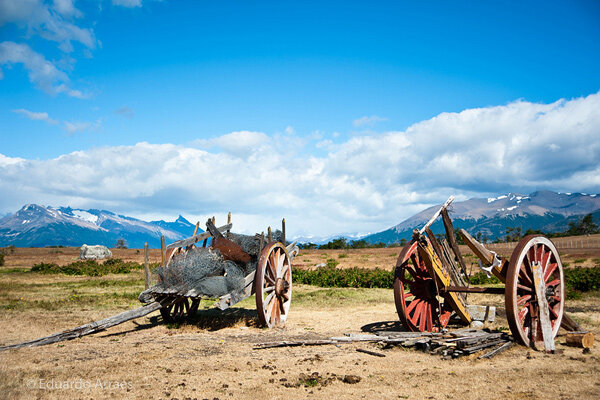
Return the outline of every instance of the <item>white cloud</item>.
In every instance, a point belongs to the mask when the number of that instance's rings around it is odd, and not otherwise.
[[[130,8],[137,7],[141,7],[142,5],[142,0],[112,0],[112,4],[116,5]]]
[[[97,120],[96,122],[74,122],[64,121],[65,128],[69,134],[75,134],[79,132],[89,131],[93,131],[97,130],[101,128],[101,120]]]
[[[403,132],[389,132],[373,136],[355,137],[338,145],[325,157],[297,156],[289,152],[289,140],[279,140],[260,132],[241,131],[194,143],[201,148],[164,144],[139,143],[133,146],[104,147],[67,154],[52,160],[19,160],[0,156],[0,192],[9,194],[0,198],[0,212],[13,211],[28,202],[85,207],[100,207],[135,216],[149,214],[204,216],[234,214],[235,229],[252,232],[275,226],[285,217],[290,235],[377,231],[393,225],[432,204],[442,202],[452,193],[462,198],[474,196],[486,197],[491,194],[548,189],[560,191],[598,193],[600,186],[600,92],[586,97],[543,104],[520,101],[501,106],[471,109],[458,113],[446,113],[413,125]],[[559,146],[560,151],[549,151],[552,145]]]
[[[16,64],[23,64],[28,73],[29,80],[37,87],[50,94],[67,93],[69,96],[81,98],[86,96],[82,92],[69,88],[69,79],[65,73],[57,68],[54,64],[45,59],[44,56],[32,50],[29,45],[6,41],[0,43],[0,66]]]
[[[20,114],[31,120],[37,120],[44,121],[51,124],[56,124],[59,122],[49,117],[48,113],[44,112],[33,112],[28,110],[22,109],[16,109],[11,111],[18,114]]]
[[[81,28],[66,20],[62,17],[78,17],[82,16],[81,12],[73,7],[72,1],[61,0],[54,2],[52,6],[40,0],[0,0],[0,26],[6,23],[15,23],[19,25],[25,25],[29,34],[36,34],[45,39],[59,43],[59,48],[65,52],[69,52],[73,51],[72,41],[78,42],[89,48],[95,48],[96,42],[92,29]],[[51,9],[58,11],[53,13]]]
[[[360,118],[353,121],[353,125],[357,127],[362,126],[369,125],[373,125],[378,122],[388,121],[387,120],[387,118],[383,118],[376,115],[371,115],[373,116],[364,116]]]

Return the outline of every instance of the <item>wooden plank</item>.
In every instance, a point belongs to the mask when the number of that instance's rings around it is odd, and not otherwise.
[[[129,310],[102,320],[97,321],[51,335],[30,341],[17,344],[0,347],[0,351],[28,347],[35,347],[73,339],[101,331],[111,327],[146,315],[163,307],[159,302],[154,302],[144,306],[133,310]]]
[[[170,249],[189,246],[189,245],[197,243],[199,241],[207,239],[212,237],[211,233],[207,231],[189,238],[180,240],[170,244],[165,248]],[[217,228],[219,232],[224,232],[232,228],[232,224],[228,224]]]
[[[466,230],[460,228],[459,232],[467,245],[480,260],[487,266],[492,265],[495,259],[495,254],[486,248],[469,234]],[[508,261],[504,258],[500,258],[501,264],[500,266],[497,266],[492,269],[492,274],[498,278],[502,283],[506,283],[506,270],[508,265]]]
[[[248,297],[253,293],[254,289],[254,285],[255,271],[254,271],[245,277],[243,289],[226,294],[220,297],[214,305],[221,310],[224,310],[243,300]]]
[[[536,296],[539,308],[539,319],[541,327],[544,349],[548,352],[555,351],[554,338],[549,312],[549,306],[545,295],[546,289],[543,275],[542,266],[537,262],[533,262],[531,266],[533,274]],[[539,348],[541,344],[535,343],[536,348]],[[535,335],[532,340],[536,340]]]
[[[447,209],[443,209],[441,213],[442,218],[446,233],[447,238],[452,249],[461,268],[461,269],[465,276],[468,276],[467,269],[455,236],[454,231],[453,225],[448,213]]]
[[[491,358],[496,355],[510,348],[514,345],[514,342],[510,341],[501,345],[497,348],[489,352],[478,357],[477,359],[480,359]]]
[[[377,352],[365,349],[357,348],[356,351],[359,352],[375,356],[380,357],[386,357],[386,355],[382,353]]]
[[[439,216],[442,211],[443,210],[447,208],[452,202],[454,200],[454,196],[450,196],[448,199],[440,208],[422,228],[418,231],[421,236],[425,231],[428,228],[432,225]]]

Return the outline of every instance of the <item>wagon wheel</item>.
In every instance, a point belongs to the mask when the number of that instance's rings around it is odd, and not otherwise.
[[[265,247],[261,253],[257,268],[254,282],[258,317],[261,324],[270,328],[286,322],[291,302],[292,288],[292,281],[291,262],[286,249],[280,242],[272,242]]]
[[[160,309],[161,316],[166,323],[180,322],[194,315],[197,311],[200,303],[200,299],[183,297],[179,297],[171,304]]]
[[[537,263],[541,266],[545,288],[545,294],[548,304],[553,337],[555,337],[560,327],[564,309],[564,300],[565,292],[563,267],[557,250],[552,242],[546,237],[539,235],[528,235],[519,241],[510,258],[507,274],[505,293],[505,305],[507,313],[507,319],[512,333],[516,340],[525,346],[529,346],[533,342],[542,340],[542,331],[539,316],[540,312],[533,280],[532,264]]]
[[[435,282],[429,273],[424,262],[421,258],[418,251],[418,242],[413,240],[404,247],[399,256],[395,270],[394,289],[394,295],[397,313],[404,327],[410,331],[437,331],[447,325],[452,311],[448,304],[436,296]]]

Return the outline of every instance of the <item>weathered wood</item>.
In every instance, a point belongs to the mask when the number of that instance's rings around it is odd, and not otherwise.
[[[149,279],[150,281],[149,274],[149,264],[148,266],[149,261],[148,246],[148,242],[145,242],[144,247],[144,262],[145,282],[145,289],[146,291],[149,287]]]
[[[463,353],[467,354],[471,354],[483,349],[494,346],[506,342],[506,340],[504,339],[495,339],[497,340],[493,340],[478,344],[468,347],[460,349]]]
[[[461,349],[466,348],[483,343],[489,341],[500,339],[506,336],[504,333],[487,333],[489,334],[479,336],[461,339],[456,341],[457,343],[457,347]]]
[[[163,306],[158,302],[154,302],[144,306],[133,310],[129,310],[102,320],[97,321],[51,335],[30,341],[17,344],[0,347],[0,351],[19,348],[40,346],[59,342],[74,339],[83,336],[102,331],[113,326],[118,325],[127,321],[144,316],[154,311],[158,310]]]
[[[550,318],[549,307],[546,295],[546,290],[541,263],[533,262],[531,266],[538,305],[539,309],[539,313],[538,317],[540,322],[544,347],[545,351],[550,352],[555,350],[554,337]],[[534,344],[538,347],[540,345],[534,341],[536,341],[536,337],[533,337]]]
[[[197,222],[194,229],[193,234],[192,236],[196,236],[197,232],[198,231],[200,222],[198,220]]]
[[[161,235],[161,259],[162,263],[160,264],[164,267],[165,266],[166,258],[165,238],[164,236],[165,235]]]
[[[469,234],[466,230],[460,228],[459,232],[467,245],[480,260],[487,266],[493,265],[497,257],[495,253],[486,248]],[[509,262],[503,258],[498,258],[500,265],[494,267],[491,272],[495,276],[503,283],[506,283],[506,273]]]
[[[268,243],[272,242],[272,235],[271,228],[269,225],[268,230],[268,234],[267,239],[268,237]]]
[[[431,218],[418,232],[421,236],[425,231],[425,230],[431,226],[439,216],[442,210],[446,209],[452,202],[454,200],[454,196],[450,196],[448,199],[440,208]]]
[[[594,336],[592,332],[568,332],[566,338],[566,345],[574,347],[578,347],[586,349],[592,348],[594,343]]]
[[[489,287],[471,287],[453,286],[449,286],[444,289],[440,290],[440,292],[451,292],[474,293],[497,294],[505,294],[505,288]]]
[[[514,345],[514,342],[510,341],[506,342],[495,349],[476,358],[479,359],[491,358],[500,353],[510,348]]]
[[[243,289],[239,290],[223,295],[219,299],[214,305],[221,310],[224,310],[243,300],[251,295],[254,287],[253,282],[254,284],[255,275],[256,271],[254,271],[245,277]]]
[[[167,249],[171,249],[189,246],[190,245],[209,238],[212,237],[211,233],[207,231],[196,235],[186,239],[184,239],[174,242],[167,246]],[[228,224],[217,228],[219,232],[224,232],[231,229],[232,224]]]
[[[386,357],[386,355],[382,353],[377,352],[365,349],[357,348],[356,351],[359,352],[371,355],[378,357]]]
[[[447,209],[443,209],[441,213],[442,218],[446,233],[447,238],[452,249],[461,268],[461,269],[465,276],[468,276],[466,266],[459,247],[455,237],[453,225],[448,213]]]
[[[246,264],[251,261],[251,256],[244,251],[241,246],[223,236],[223,235],[214,225],[209,219],[206,225],[208,230],[215,239],[213,241],[212,248],[219,250],[224,259]]]
[[[286,247],[286,233],[285,218],[283,218],[282,221],[282,242]]]
[[[564,311],[563,316],[561,322],[561,327],[564,329],[568,331],[584,331],[580,325],[575,321],[565,312]]]

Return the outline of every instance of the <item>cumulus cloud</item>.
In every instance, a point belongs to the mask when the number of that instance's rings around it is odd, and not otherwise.
[[[31,120],[37,120],[44,121],[51,124],[56,124],[59,122],[55,120],[51,118],[50,118],[47,112],[33,112],[28,110],[22,109],[15,109],[17,110],[12,110],[12,112],[22,115]]]
[[[228,210],[243,217],[234,220],[236,228],[250,232],[263,229],[267,225],[277,226],[281,217],[286,217],[290,235],[377,231],[393,225],[430,205],[443,202],[451,193],[461,198],[511,192],[527,192],[543,189],[600,193],[600,92],[586,97],[543,104],[518,101],[506,105],[466,110],[459,113],[445,113],[413,125],[404,131],[382,133],[375,136],[354,137],[338,145],[324,157],[292,156],[286,151],[287,140],[278,141],[264,133],[241,131],[197,142],[191,147],[168,144],[139,143],[133,146],[104,147],[67,154],[52,160],[28,160],[0,157],[0,192],[10,194],[0,198],[0,211],[13,211],[26,202],[109,208],[132,215],[160,213],[164,215],[225,215]]]
[[[364,126],[369,126],[373,125],[378,122],[379,122],[387,121],[387,118],[383,118],[376,115],[371,115],[373,116],[364,116],[360,118],[353,121],[353,125],[357,127]]]

